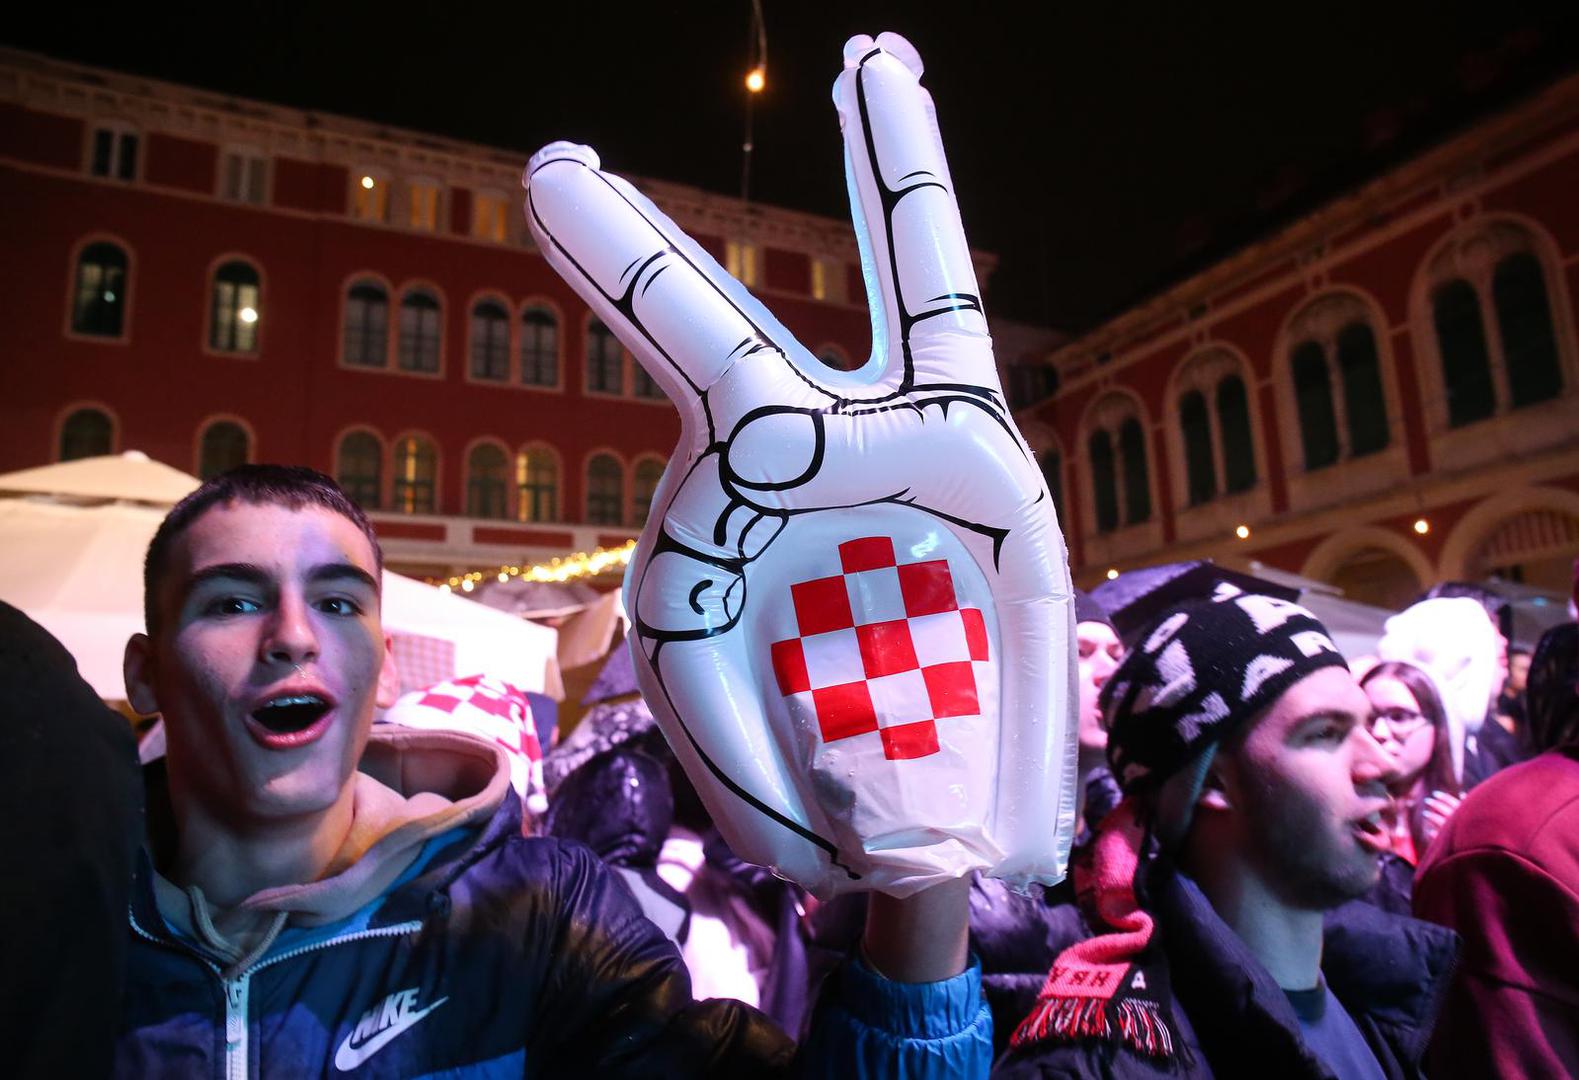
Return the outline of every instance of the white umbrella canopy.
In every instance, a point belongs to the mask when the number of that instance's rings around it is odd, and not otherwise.
[[[120,500],[167,507],[172,506],[201,485],[197,478],[152,459],[140,451],[131,450],[118,455],[99,456],[0,474],[0,494],[47,495],[82,501]]]
[[[121,658],[129,635],[142,631],[142,561],[164,510],[112,503],[94,506],[67,505],[33,499],[0,499],[0,598],[23,611],[57,637],[76,658],[81,675],[106,700],[125,700]],[[384,580],[383,620],[386,629],[401,642],[442,642],[445,662],[453,655],[453,668],[445,676],[488,673],[531,691],[562,694],[556,658],[557,633],[387,571]]]

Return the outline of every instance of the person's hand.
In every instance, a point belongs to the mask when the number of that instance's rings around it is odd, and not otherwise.
[[[864,368],[848,374],[827,368],[628,182],[603,172],[591,148],[557,142],[536,153],[526,170],[527,216],[540,249],[659,384],[681,413],[682,437],[661,482],[625,585],[634,656],[646,699],[731,847],[825,896],[855,886],[905,893],[985,867],[1013,881],[1058,881],[1073,827],[1071,601],[1065,553],[1044,480],[1005,408],[977,287],[918,54],[902,37],[852,38],[835,88],[873,302],[876,349]]]
[[[1432,843],[1450,818],[1462,802],[1462,796],[1452,794],[1444,791],[1435,790],[1424,797],[1421,816],[1423,837],[1427,847]]]

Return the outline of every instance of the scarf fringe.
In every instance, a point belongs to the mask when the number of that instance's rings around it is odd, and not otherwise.
[[[1156,1001],[1126,999],[1114,1004],[1104,999],[1080,997],[1042,999],[1017,1028],[1010,1040],[1011,1049],[1051,1039],[1070,1041],[1085,1038],[1116,1040],[1139,1053],[1155,1058],[1172,1058],[1175,1053],[1174,1037],[1167,1019]]]

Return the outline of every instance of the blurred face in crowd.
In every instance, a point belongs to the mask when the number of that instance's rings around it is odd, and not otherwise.
[[[173,541],[157,599],[163,619],[155,640],[139,634],[128,644],[127,679],[134,707],[144,712],[160,711],[166,724],[172,797],[198,800],[209,815],[242,827],[322,813],[343,796],[366,742],[375,705],[392,705],[397,688],[388,637],[381,631],[378,566],[368,539],[353,522],[330,510],[232,502],[209,509]]]
[[[1526,652],[1509,653],[1508,662],[1508,686],[1515,693],[1523,693],[1526,688],[1531,659],[1531,655]]]
[[[1103,751],[1107,744],[1108,735],[1103,725],[1098,700],[1101,689],[1123,658],[1124,648],[1114,630],[1105,623],[1088,621],[1076,624],[1079,689],[1079,744],[1082,751]]]
[[[1364,689],[1371,706],[1368,727],[1372,737],[1387,756],[1393,773],[1388,782],[1396,790],[1408,790],[1423,774],[1435,748],[1436,732],[1431,720],[1422,714],[1419,703],[1409,687],[1396,678],[1379,676],[1366,683]]]
[[[1240,862],[1288,906],[1322,911],[1364,894],[1378,880],[1377,854],[1390,843],[1381,819],[1390,802],[1381,780],[1390,766],[1386,757],[1364,729],[1371,704],[1346,668],[1325,668],[1294,684],[1241,734],[1235,745],[1222,747],[1212,767],[1215,789],[1203,793],[1196,820],[1215,830],[1210,842],[1232,846]]]

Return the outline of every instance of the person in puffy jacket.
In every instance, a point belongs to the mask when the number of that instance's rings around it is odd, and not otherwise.
[[[398,683],[380,618],[381,556],[370,523],[329,478],[303,468],[249,465],[211,480],[171,511],[151,543],[144,573],[147,631],[128,642],[125,671],[131,704],[166,721],[168,755],[145,770],[149,825],[130,900],[127,987],[114,1064],[118,1075],[247,1076],[780,1075],[795,1067],[819,1075],[982,1075],[990,1061],[991,1023],[966,946],[966,883],[880,904],[861,953],[831,980],[801,1051],[758,1012],[738,1003],[694,1000],[678,952],[592,852],[579,844],[522,835],[520,805],[500,750],[465,734],[372,727],[373,707],[392,703]]]
[[[1294,604],[1229,588],[1174,609],[1143,634],[1104,687],[1109,762],[1125,793],[1074,867],[1075,893],[1092,934],[1059,952],[996,1073],[1004,1077],[1277,1076],[1366,1080],[1420,1076],[1419,1064],[1457,948],[1452,933],[1357,902],[1377,881],[1376,852],[1385,846],[1385,757],[1363,728],[1369,705],[1320,621]]]

